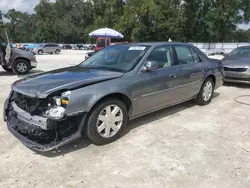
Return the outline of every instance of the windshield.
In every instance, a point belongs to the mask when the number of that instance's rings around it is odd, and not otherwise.
[[[229,57],[250,57],[250,48],[238,48],[234,50],[229,54]]]
[[[139,62],[143,57],[150,47],[151,46],[139,45],[114,45],[116,46],[111,46],[104,49],[98,52],[82,63],[79,66],[92,67],[103,69],[113,70],[116,71],[127,72],[133,69]]]

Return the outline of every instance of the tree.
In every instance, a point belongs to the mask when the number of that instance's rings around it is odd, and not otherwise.
[[[175,41],[194,42],[229,42],[235,40],[240,41],[249,34],[237,29],[237,24],[250,22],[250,0],[166,0],[129,0],[127,4],[122,0],[57,0],[54,2],[47,0],[40,0],[36,7],[34,14],[29,14],[11,9],[5,14],[0,13],[0,27],[4,27],[8,30],[11,40],[17,42],[47,42],[70,43],[86,43],[92,39],[87,34],[96,29],[103,27],[109,27],[117,30],[124,34],[126,41],[166,41],[170,38]]]

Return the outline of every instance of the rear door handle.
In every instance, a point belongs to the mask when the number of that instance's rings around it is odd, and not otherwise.
[[[170,78],[176,78],[176,75],[171,75],[173,74],[169,75]]]
[[[205,72],[204,69],[200,69],[200,72]]]

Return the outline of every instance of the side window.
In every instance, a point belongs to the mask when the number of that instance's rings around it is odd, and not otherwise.
[[[44,48],[51,47],[49,46],[51,45],[48,44],[44,45]]]
[[[158,68],[162,68],[169,67],[174,65],[173,57],[172,48],[171,46],[160,46],[162,47],[158,47],[153,50],[149,56],[148,55],[147,61],[153,61],[157,62],[158,66]]]
[[[186,64],[190,64],[194,63],[193,60],[193,58],[190,50],[188,46],[175,46],[176,53],[177,55],[178,63],[179,65]]]
[[[196,52],[191,46],[190,49],[192,53],[194,62],[195,63],[202,62],[201,58],[199,56]]]

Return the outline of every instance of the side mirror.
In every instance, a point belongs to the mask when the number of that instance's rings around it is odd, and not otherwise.
[[[147,61],[144,67],[144,71],[146,72],[150,72],[158,68],[158,65],[156,61]]]

